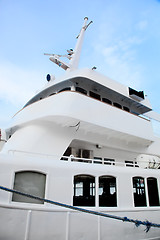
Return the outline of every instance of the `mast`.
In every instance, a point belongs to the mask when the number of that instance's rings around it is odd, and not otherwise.
[[[88,24],[87,25],[88,17],[85,17],[84,20],[84,24],[80,31],[80,33],[77,37],[78,40],[76,45],[75,48],[74,53],[73,51],[72,57],[70,61],[70,68],[66,69],[70,71],[77,69],[78,67],[81,51],[84,37],[84,34],[89,25],[93,22],[92,21]]]
[[[93,22],[91,20],[87,25],[88,17],[85,17],[84,19],[84,23],[82,29],[81,27],[80,33],[77,37],[77,42],[74,52],[72,49],[68,50],[67,51],[68,54],[63,55],[55,54],[50,54],[46,53],[43,55],[47,55],[50,56],[49,59],[63,69],[68,71],[72,71],[78,68],[79,61],[82,47],[83,40],[84,38],[84,34],[89,25]],[[65,57],[69,59],[70,62],[68,63],[65,62],[60,59],[61,57]]]

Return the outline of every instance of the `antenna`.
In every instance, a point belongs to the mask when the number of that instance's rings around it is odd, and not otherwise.
[[[85,16],[83,26],[80,31],[79,35],[77,37],[77,43],[75,47],[75,50],[72,49],[68,50],[67,51],[68,54],[63,55],[55,54],[44,53],[44,55],[46,55],[50,56],[49,59],[63,69],[68,71],[72,71],[78,68],[79,61],[82,47],[82,45],[84,37],[84,33],[89,26],[92,22],[91,20],[87,25],[88,18],[86,17]],[[60,59],[61,57],[65,57],[69,59],[71,61],[68,63],[66,63]]]

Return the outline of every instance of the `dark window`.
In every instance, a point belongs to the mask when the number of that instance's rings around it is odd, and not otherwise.
[[[87,91],[85,89],[78,87],[76,87],[76,91],[81,93],[87,95]]]
[[[116,187],[116,178],[111,176],[101,176],[103,177],[99,177],[99,206],[102,207],[116,207],[117,205]]]
[[[74,190],[73,205],[76,206],[95,206],[95,178],[93,176],[87,175],[78,175],[74,177]]]
[[[67,88],[61,89],[62,90],[58,91],[59,93],[65,91],[70,91],[72,89],[69,87],[65,87]]]
[[[89,93],[91,97],[92,97],[96,99],[101,100],[101,99],[100,95],[91,91]]]
[[[157,183],[157,179],[155,178],[147,178],[148,191],[149,201],[149,205],[152,206],[158,206],[160,205],[159,201],[158,188]]]
[[[122,109],[122,106],[121,105],[117,103],[113,103],[114,106],[118,108]]]
[[[134,199],[134,203],[135,207],[146,206],[146,201],[145,186],[144,178],[140,177],[134,177],[133,180],[133,185]]]
[[[44,198],[45,194],[45,189],[46,175],[38,172],[28,171],[21,171],[23,172],[19,172],[15,173],[14,187],[12,188],[14,189],[21,192],[37,196],[43,198]],[[19,202],[32,203],[41,204],[45,203],[43,201],[26,197],[15,193],[13,193],[12,200],[12,201]]]
[[[130,112],[130,109],[127,107],[123,106],[123,110],[128,111],[126,112]]]
[[[72,154],[71,147],[68,147],[63,155],[66,156],[70,156]]]
[[[102,101],[111,105],[112,105],[112,103],[109,99],[103,98],[102,97]]]
[[[60,159],[63,160],[68,161],[68,157],[72,155],[72,148],[70,147],[68,147],[64,153],[62,158]]]
[[[129,95],[132,96],[136,96],[138,101],[138,99],[142,99],[140,100],[144,99],[144,92],[142,91],[137,91],[131,88],[129,88]]]
[[[85,149],[79,149],[78,156],[78,157],[83,158],[91,158],[90,153],[92,151]]]

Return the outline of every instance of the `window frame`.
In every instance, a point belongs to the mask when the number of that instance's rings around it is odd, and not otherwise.
[[[159,192],[158,183],[158,179],[155,177],[147,177],[146,180],[147,186],[148,200],[148,206],[151,207],[160,207],[160,199]],[[151,196],[153,193],[152,191],[154,190],[150,191],[152,192],[150,192],[148,185],[149,187],[148,180],[154,180],[156,182],[157,200],[158,204],[156,205],[154,204],[153,206],[151,203],[152,199],[151,201],[152,198]],[[152,183],[152,188],[153,188],[153,184]],[[149,194],[151,193],[151,195]]]
[[[100,175],[102,176],[98,176],[98,184],[97,188],[98,188],[97,194],[98,200],[98,207],[103,208],[108,208],[112,207],[110,208],[114,207],[114,208],[116,207],[117,209],[118,205],[118,190],[117,177],[112,175]],[[113,206],[109,204],[107,205],[109,206],[101,206],[100,203],[100,196],[103,196],[99,194],[100,186],[100,178],[106,178],[110,179],[109,178],[113,180],[113,178],[115,182],[114,182],[115,184],[114,189],[115,187],[115,191],[112,195],[111,192],[109,195],[111,195],[110,198],[113,198],[111,199],[110,200],[110,204],[111,202],[112,199],[112,202],[114,201],[114,202]],[[111,185],[109,190],[111,191]],[[107,197],[109,198],[109,196]],[[115,196],[112,196],[113,195]]]
[[[45,176],[44,189],[44,196],[41,198],[45,198],[46,196],[47,191],[48,187],[47,182],[48,178],[48,174],[47,173],[43,171],[36,170],[30,169],[32,170],[25,169],[23,170],[18,170],[14,172],[13,171],[12,180],[12,187],[13,191],[14,189],[16,174],[26,172],[31,172],[41,174]],[[39,206],[43,205],[41,206],[44,206],[46,204],[43,200],[43,203],[34,203],[19,201],[13,201],[13,194],[15,193],[11,193],[10,196],[10,203],[15,204],[30,204],[34,205],[35,204]],[[37,194],[32,194],[35,195]],[[18,191],[20,191],[19,189]]]
[[[141,176],[136,176],[132,177],[132,184],[133,200],[133,206],[136,207],[145,207],[145,209],[148,205],[148,202],[146,188],[147,190],[146,178]],[[143,180],[144,187],[141,186],[136,188],[136,191],[137,189],[139,190],[139,194],[138,193],[136,197],[136,195],[137,191],[135,193],[134,191],[135,186],[134,188],[134,186],[135,182],[134,184],[134,179]],[[143,202],[144,200],[144,205],[141,205],[141,201]],[[140,192],[144,192],[143,191],[145,192],[142,194],[140,194]],[[142,195],[142,197],[140,196],[139,195]],[[136,198],[137,196],[137,200]]]
[[[72,196],[73,206],[77,206],[90,207],[96,207],[96,177],[94,175],[86,174],[78,174],[73,176],[73,194]],[[91,201],[89,205],[88,204],[84,204],[83,202],[87,201],[86,198],[87,200],[87,195],[84,194],[84,184],[82,188],[83,194],[81,197],[81,200],[79,200],[79,201],[83,201],[82,202],[81,205],[77,203],[74,202],[76,201],[78,202],[78,198],[79,197],[79,199],[80,199],[80,196],[74,196],[76,191],[75,187],[76,181],[75,183],[75,178],[81,178],[82,176],[82,179],[86,177],[87,179],[87,177],[94,180],[92,181],[94,182],[89,182],[95,185],[93,187],[93,185],[89,187],[89,192],[91,192],[91,189],[93,193],[94,192],[91,196],[91,193],[89,196],[91,199]],[[86,180],[82,181],[84,183],[85,181]],[[89,198],[88,203],[90,200]],[[77,197],[77,199],[75,198]]]

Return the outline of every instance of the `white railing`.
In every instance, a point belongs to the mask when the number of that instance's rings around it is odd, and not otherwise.
[[[86,163],[91,164],[96,164],[112,166],[128,167],[139,168],[160,169],[160,162],[154,161],[145,161],[139,162],[131,160],[119,161],[115,161],[114,159],[100,158],[102,159],[95,158],[91,158],[93,159],[88,158],[74,157],[73,155],[67,156],[62,156],[60,159],[60,156],[54,155],[44,154],[31,152],[16,150],[9,150],[8,153],[12,155],[20,155],[34,157],[46,158],[52,160],[59,160],[66,161],[71,163],[72,162]]]
[[[75,157],[72,155],[70,156],[64,156],[60,159],[62,160],[70,162],[79,162],[83,163],[96,164],[108,165],[113,166],[120,166],[127,167],[125,166],[132,167],[140,167],[136,164],[138,163],[133,162],[133,161],[129,163],[122,162],[112,161],[114,160],[98,159],[93,159],[85,158]]]
[[[139,162],[131,160],[127,160],[122,162],[104,158],[105,159],[93,159],[85,158],[75,157],[72,155],[70,156],[63,156],[61,159],[61,160],[71,162],[77,162],[93,164],[98,164],[112,166],[129,167],[147,169],[160,169],[160,163],[155,161],[147,161]]]

